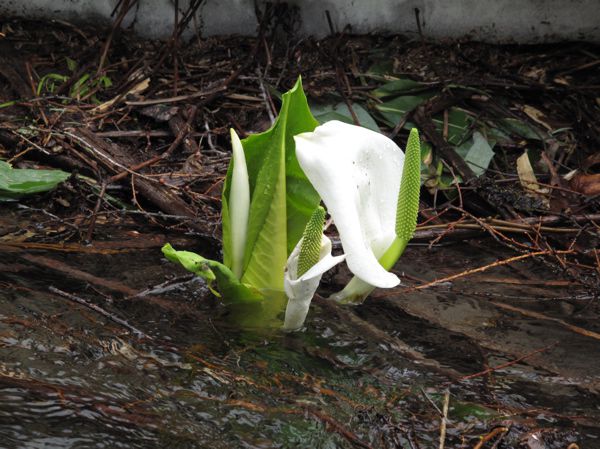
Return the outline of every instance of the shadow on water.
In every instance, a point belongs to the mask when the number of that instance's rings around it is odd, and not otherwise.
[[[145,294],[134,296],[75,279],[57,270],[26,263],[0,274],[0,446],[8,448],[230,448],[235,447],[258,448],[421,448],[438,447],[444,391],[450,391],[445,448],[565,448],[574,441],[581,447],[600,447],[598,387],[600,383],[600,346],[595,338],[576,333],[556,321],[534,318],[494,305],[498,301],[557,317],[567,307],[572,313],[566,319],[593,330],[595,315],[581,303],[548,299],[561,296],[576,297],[574,289],[500,283],[474,277],[438,288],[372,300],[352,310],[316,300],[304,332],[286,334],[273,330],[260,333],[241,330],[228,320],[228,311],[209,296],[200,281],[183,277],[151,288],[173,276],[174,267],[162,261],[157,249],[120,254],[43,254],[102,279],[111,279]],[[410,276],[431,279],[462,270],[469,249],[452,247],[430,251],[412,248],[406,258],[420,262],[403,268]],[[139,339],[126,327],[95,311],[49,290],[50,286],[91,302],[147,334]],[[523,265],[518,273],[510,268],[494,271],[494,276],[525,279],[535,273],[534,267]],[[482,252],[474,262],[470,248],[469,264],[482,263],[499,254]],[[460,378],[505,364],[504,368],[467,379]],[[518,363],[509,362],[544,347],[548,347]]]

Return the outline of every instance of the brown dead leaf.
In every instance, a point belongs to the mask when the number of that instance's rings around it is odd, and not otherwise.
[[[600,194],[600,174],[594,174],[588,175],[581,173],[577,173],[570,179],[569,184],[571,189],[578,192],[588,196],[594,196]]]
[[[546,71],[544,68],[536,67],[532,67],[525,71],[524,71],[523,75],[528,78],[542,82],[545,80],[546,76]]]
[[[583,162],[581,166],[581,167],[583,171],[587,171],[594,166],[599,165],[600,165],[600,151],[596,151],[596,152],[587,157]]]
[[[179,111],[179,107],[160,104],[158,105],[152,105],[144,108],[140,110],[140,114],[150,117],[158,121],[162,122],[166,122],[175,116]]]
[[[552,130],[552,127],[545,121],[547,120],[545,114],[541,111],[529,105],[525,105],[522,109],[525,114],[537,123],[543,126],[548,130]]]
[[[559,84],[565,86],[569,86],[570,84],[569,80],[565,77],[561,76],[557,76],[553,79],[554,83]]]
[[[146,78],[136,84],[124,95],[118,95],[112,99],[105,102],[94,108],[92,112],[96,113],[100,113],[104,112],[114,105],[118,101],[127,96],[132,95],[138,95],[148,88],[150,82],[150,78]]]
[[[28,230],[23,231],[19,230],[19,231],[12,233],[7,234],[0,236],[0,242],[24,242],[36,234]]]
[[[545,198],[549,192],[548,188],[540,186],[534,173],[527,152],[526,152],[517,159],[517,171],[521,184],[526,191],[534,196]]]

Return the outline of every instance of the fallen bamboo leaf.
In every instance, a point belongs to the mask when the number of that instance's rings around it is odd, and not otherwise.
[[[376,105],[375,108],[379,113],[383,121],[389,126],[394,127],[403,120],[408,114],[434,95],[433,91],[417,95],[408,95],[400,96],[391,100]]]
[[[157,121],[162,122],[166,122],[168,121],[178,114],[180,108],[176,106],[172,106],[161,104],[141,108],[139,112],[142,115],[153,118]]]
[[[569,86],[570,84],[569,80],[565,77],[561,76],[556,76],[553,80],[554,83],[565,86]]]
[[[579,172],[579,170],[578,169],[574,169],[565,174],[562,178],[567,181],[571,181]]]
[[[310,108],[313,115],[318,122],[322,124],[332,120],[338,120],[350,124],[354,124],[353,117],[348,107],[345,103],[339,103],[335,105],[311,105]],[[380,128],[367,110],[359,104],[355,103],[352,108],[361,126],[377,132],[381,132]]]
[[[456,148],[457,153],[464,159],[476,176],[480,176],[485,173],[491,161],[495,154],[487,139],[480,132],[475,132],[472,138]]]
[[[371,92],[376,98],[383,98],[393,96],[398,96],[419,89],[423,89],[424,85],[418,82],[408,78],[401,78],[384,84]]]
[[[233,94],[228,94],[224,96],[227,98],[233,100],[245,101],[254,102],[261,102],[265,101],[261,98],[253,96],[243,94],[231,93]]]
[[[541,111],[529,105],[525,105],[522,110],[529,117],[537,123],[543,126],[548,130],[551,131],[552,127],[547,123],[545,114]]]
[[[447,121],[440,115],[434,116],[432,119],[437,131],[445,136],[447,142],[453,145],[459,145],[470,131],[471,118],[466,111],[457,107],[448,108]],[[444,133],[447,126],[447,137]]]
[[[546,69],[544,68],[536,67],[532,67],[524,72],[523,75],[528,78],[538,81],[543,81],[546,77]]]
[[[550,189],[540,186],[534,173],[528,155],[527,151],[517,159],[517,171],[522,187],[525,189],[526,193],[542,200],[547,207],[549,203],[548,194]]]
[[[145,78],[145,79],[136,84],[128,91],[124,94],[117,95],[117,96],[101,104],[92,110],[92,113],[100,113],[104,112],[110,108],[114,104],[121,99],[126,97],[130,95],[135,95],[139,94],[148,88],[150,82],[150,78]]]
[[[523,121],[512,118],[504,118],[496,121],[503,131],[506,131],[512,135],[516,135],[520,137],[525,139],[538,140],[542,140],[540,134],[533,128],[529,125]]]

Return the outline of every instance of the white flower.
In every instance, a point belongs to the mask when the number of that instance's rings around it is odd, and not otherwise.
[[[387,271],[378,261],[395,239],[396,210],[404,159],[403,151],[390,139],[371,130],[337,121],[330,121],[316,128],[314,132],[300,134],[295,137],[297,158],[304,172],[321,197],[338,230],[349,269],[361,280],[375,287],[390,288],[401,283],[396,275]]]
[[[322,234],[319,261],[301,276],[297,278],[298,262],[302,240],[297,244],[295,248],[289,256],[284,277],[284,284],[285,292],[288,298],[288,302],[285,315],[284,330],[296,330],[302,327],[307,315],[311,301],[320,282],[322,275],[331,268],[344,260],[345,256],[331,256],[332,245],[330,239]]]

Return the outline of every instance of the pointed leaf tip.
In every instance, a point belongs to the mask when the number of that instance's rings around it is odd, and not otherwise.
[[[282,274],[288,257],[296,246],[313,211],[320,202],[319,196],[298,164],[293,137],[298,134],[312,131],[318,124],[311,114],[300,81],[293,88],[282,96],[282,104],[279,115],[274,125],[265,132],[248,136],[243,142],[250,182],[250,208],[244,256],[242,281],[261,289],[282,290],[284,286]]]
[[[399,239],[407,242],[413,235],[416,226],[419,207],[421,162],[420,151],[420,142],[418,130],[412,127],[407,143],[405,157],[399,194],[396,213],[396,234]]]
[[[231,269],[237,278],[240,279],[243,273],[244,251],[246,243],[248,228],[248,222],[250,206],[250,194],[249,179],[244,149],[240,140],[234,129],[231,127],[230,132],[232,144],[232,161],[233,167],[231,179],[230,197],[228,203],[228,215],[227,217],[230,221],[226,228],[230,233],[229,237],[231,242]]]
[[[298,278],[307,272],[310,268],[316,264],[319,260],[325,215],[325,211],[323,207],[320,206],[315,209],[306,226],[302,238],[298,260],[297,276]]]

